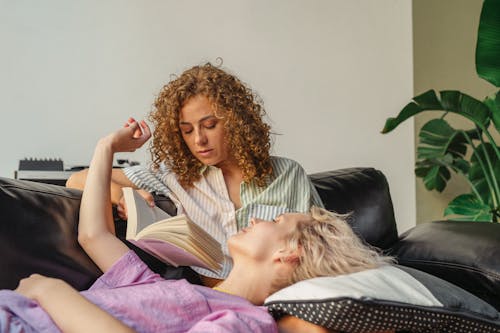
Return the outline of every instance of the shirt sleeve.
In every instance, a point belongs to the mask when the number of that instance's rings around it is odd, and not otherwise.
[[[156,282],[163,279],[157,274],[150,270],[148,266],[136,255],[134,251],[130,250],[120,258],[111,268],[95,281],[89,290],[104,289],[108,289],[123,286],[128,286],[134,284],[140,284]]]
[[[275,158],[273,161],[273,167],[276,173],[275,178],[269,186],[268,191],[276,193],[273,195],[278,198],[277,202],[281,201],[290,211],[307,213],[312,205],[323,207],[323,204],[315,188],[303,167],[297,162],[293,160],[285,158]]]
[[[123,172],[126,177],[136,186],[149,192],[153,193],[153,192],[167,196],[169,197],[170,191],[166,184],[161,180],[168,172],[165,167],[160,168],[157,172],[150,169],[139,166],[133,166],[124,168],[123,167]]]
[[[277,333],[278,331],[277,326],[274,320],[267,312],[263,311],[259,314],[255,313],[250,316],[243,313],[230,310],[220,310],[212,313],[195,324],[188,332],[191,333],[213,333],[217,332],[224,333],[242,332],[265,333]]]

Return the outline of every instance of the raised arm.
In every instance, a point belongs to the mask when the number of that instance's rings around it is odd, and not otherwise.
[[[140,124],[132,120],[129,125],[99,140],[97,145],[88,171],[81,203],[78,236],[78,241],[89,256],[103,272],[107,271],[122,255],[128,251],[128,247],[115,236],[111,205],[111,193],[110,188],[112,164],[114,153],[119,152],[131,152],[142,146],[151,136],[150,129],[143,120]]]

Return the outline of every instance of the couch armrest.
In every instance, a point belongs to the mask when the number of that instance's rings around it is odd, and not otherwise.
[[[398,242],[392,247],[391,254],[397,257],[399,264],[412,267],[421,270],[448,281],[467,290],[500,310],[500,223],[477,222],[437,221],[417,225],[401,235]]]

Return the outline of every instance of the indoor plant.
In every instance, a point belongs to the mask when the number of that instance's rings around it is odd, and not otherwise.
[[[423,178],[426,189],[443,191],[450,177],[451,170],[463,176],[470,186],[471,192],[459,195],[450,202],[445,210],[444,215],[460,215],[456,219],[480,221],[498,221],[500,216],[500,148],[493,137],[500,135],[500,91],[482,101],[458,91],[440,91],[438,96],[434,90],[430,90],[414,98],[403,108],[396,118],[388,118],[382,132],[387,134],[408,118],[425,111],[438,111],[438,117],[427,122],[420,130],[415,171],[417,177]],[[479,76],[500,88],[500,0],[485,0],[482,7],[476,49],[476,70]],[[472,122],[472,128],[467,130],[454,128],[445,119],[450,113],[464,117]]]

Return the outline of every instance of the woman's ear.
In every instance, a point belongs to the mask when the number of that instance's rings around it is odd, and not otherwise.
[[[275,252],[274,258],[273,256],[274,261],[279,261],[282,263],[298,263],[300,258],[300,249],[293,250],[287,249],[281,249]]]

